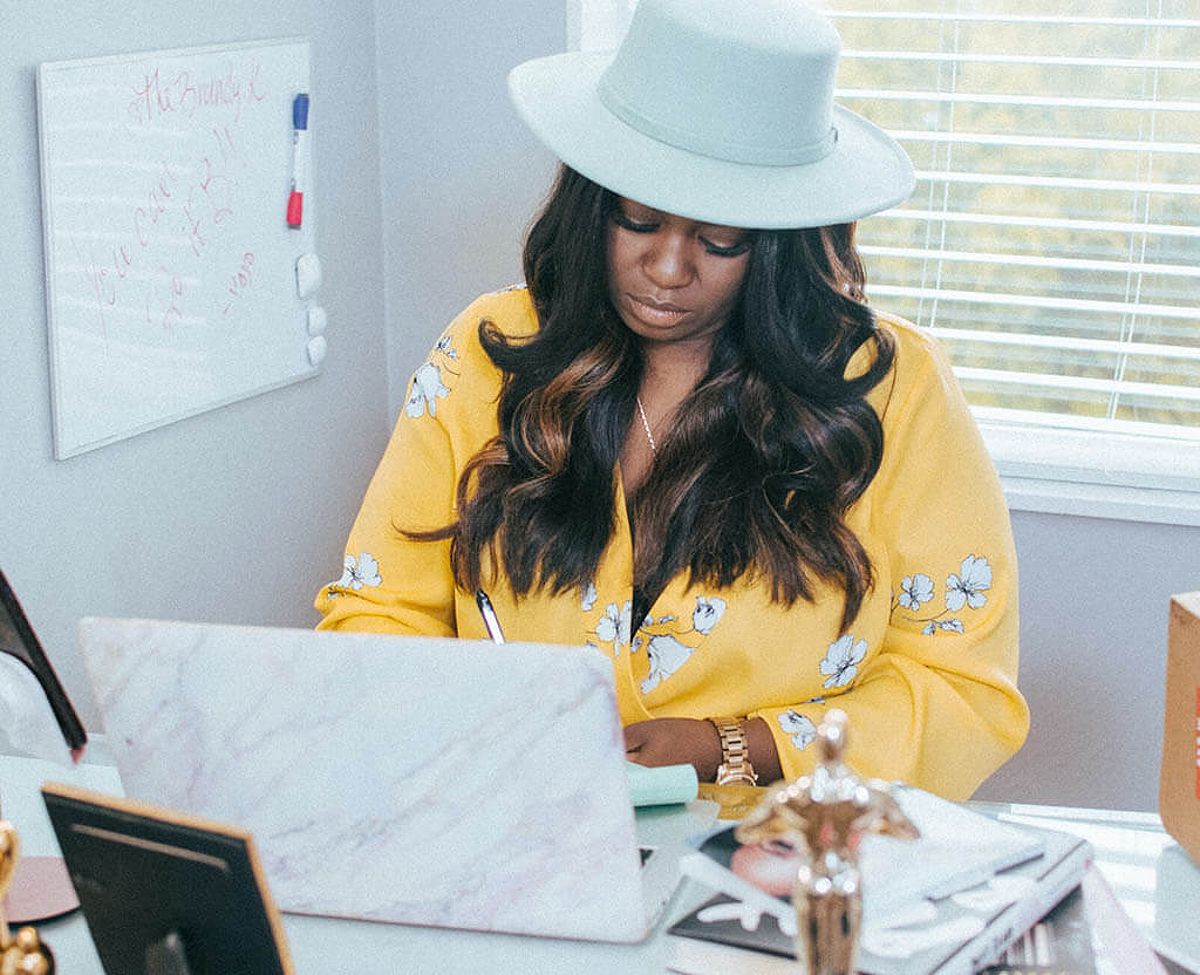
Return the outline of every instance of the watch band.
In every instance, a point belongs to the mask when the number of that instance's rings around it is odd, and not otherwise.
[[[736,784],[756,785],[758,777],[749,759],[749,752],[743,719],[734,717],[709,718],[716,728],[720,738],[722,753],[722,761],[716,772],[715,783],[719,785]]]

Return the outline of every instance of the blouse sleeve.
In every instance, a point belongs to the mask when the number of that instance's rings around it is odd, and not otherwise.
[[[406,402],[360,508],[347,541],[342,577],[321,588],[314,603],[323,616],[317,629],[367,631],[432,636],[455,636],[454,587],[449,558],[449,541],[425,541],[409,538],[404,531],[441,529],[451,523],[460,461],[455,452],[465,452],[464,417],[471,414],[462,401],[477,393],[477,376],[466,376],[467,362],[483,355],[473,334],[479,318],[470,308],[449,327],[412,378]]]
[[[856,671],[851,684],[838,696],[760,713],[772,728],[787,777],[792,778],[811,770],[814,749],[797,750],[794,736],[810,734],[827,706],[841,707],[849,716],[848,761],[860,774],[903,781],[956,800],[965,799],[1024,743],[1030,712],[1017,688],[1018,618],[1016,559],[1006,505],[995,469],[944,353],[930,338],[910,333],[897,355],[897,369],[909,374],[897,383],[884,417],[884,461],[872,487],[871,533],[883,543],[872,547],[887,560],[887,571],[877,571],[877,585],[891,583],[883,640],[877,649],[858,645],[851,633],[842,636],[833,659]]]

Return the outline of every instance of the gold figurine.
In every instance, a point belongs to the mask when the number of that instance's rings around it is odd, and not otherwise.
[[[858,844],[865,833],[881,833],[907,839],[917,838],[918,830],[902,811],[887,782],[857,776],[842,760],[847,738],[847,715],[839,709],[830,709],[817,730],[818,760],[813,772],[788,785],[772,789],[754,811],[735,829],[738,842],[792,850],[799,854],[800,862],[793,898],[797,921],[796,952],[802,975],[854,975],[862,913],[862,896],[858,860]]]
[[[34,928],[22,927],[13,938],[3,911],[4,898],[12,882],[19,853],[19,842],[16,829],[6,821],[0,821],[0,975],[54,975],[54,958],[47,946],[42,944]]]
[[[11,942],[11,935],[4,912],[4,901],[12,882],[19,853],[19,841],[16,829],[8,821],[0,820],[0,951],[4,951]]]

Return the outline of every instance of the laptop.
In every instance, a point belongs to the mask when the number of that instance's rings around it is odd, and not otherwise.
[[[294,913],[605,941],[634,942],[647,936],[677,884],[684,837],[647,855],[638,842],[626,776],[622,733],[616,710],[611,662],[592,648],[361,634],[92,617],[80,623],[81,648],[113,757],[128,797],[246,829],[255,839],[273,896],[282,910]]]

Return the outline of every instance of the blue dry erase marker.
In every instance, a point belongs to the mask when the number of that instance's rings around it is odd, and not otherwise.
[[[299,228],[302,222],[304,183],[304,173],[303,168],[307,137],[309,96],[306,92],[294,96],[293,105],[293,176],[286,214],[288,227]]]

